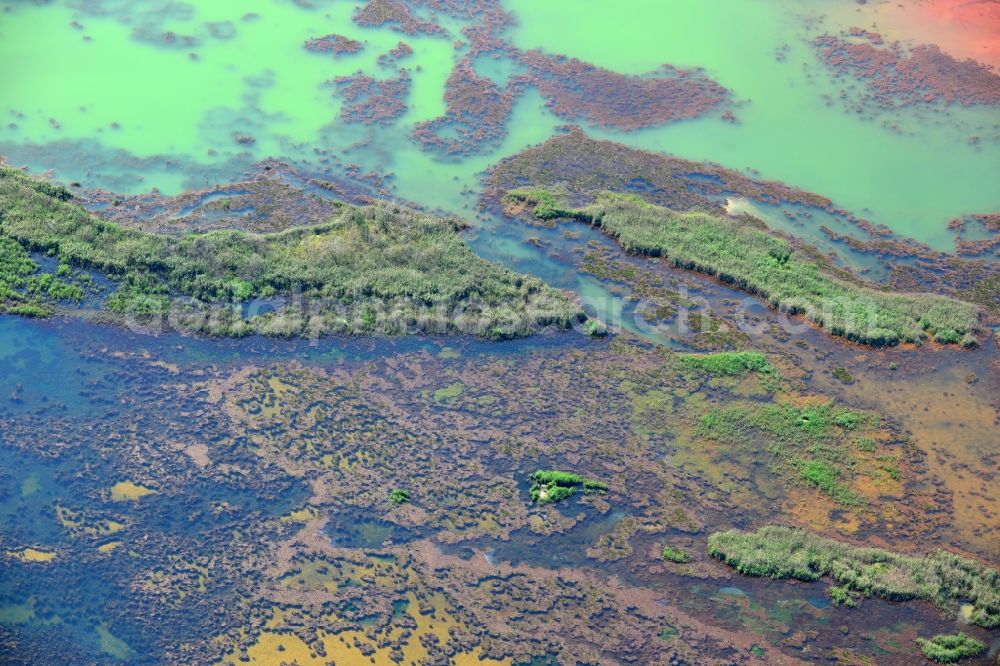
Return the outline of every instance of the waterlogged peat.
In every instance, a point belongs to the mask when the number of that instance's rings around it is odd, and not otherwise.
[[[507,132],[506,124],[514,103],[515,95],[510,89],[502,89],[491,79],[481,76],[473,68],[471,58],[464,58],[452,71],[446,84],[445,94],[446,110],[443,116],[417,124],[412,131],[412,137],[425,149],[448,155],[461,155],[486,151],[505,137]]]
[[[77,398],[92,407],[69,420],[35,394],[16,412],[3,411],[3,449],[21,457],[25,473],[3,485],[47,516],[48,531],[18,533],[22,512],[4,516],[3,551],[54,553],[52,560],[8,556],[16,586],[4,588],[0,605],[23,618],[5,625],[22,653],[45,661],[69,645],[43,619],[80,617],[73,642],[97,659],[102,645],[98,625],[148,661],[271,661],[284,652],[307,660],[457,655],[521,663],[547,654],[587,661],[686,659],[709,664],[793,655],[808,646],[849,645],[863,654],[879,630],[870,617],[801,602],[793,623],[770,610],[753,622],[755,602],[771,608],[781,595],[819,595],[821,591],[748,586],[754,602],[726,593],[725,572],[704,553],[708,526],[789,522],[844,538],[948,544],[949,495],[934,486],[922,458],[882,416],[877,422],[835,399],[801,393],[812,381],[784,357],[676,355],[620,336],[579,349],[564,343],[503,349],[462,343],[373,353],[361,343],[339,362],[247,360],[227,355],[240,343],[162,341],[145,353],[109,328],[60,360],[68,368],[98,363],[112,374]],[[754,463],[771,433],[741,430],[746,443],[700,435],[708,415],[742,410],[769,423],[787,403],[831,405],[830,435],[804,441],[799,454],[837,460],[842,481],[866,503],[845,503],[803,476],[800,464]],[[607,484],[607,493],[579,493],[556,504],[536,504],[529,495],[530,476],[537,469],[573,470]],[[939,634],[946,627],[935,613],[907,608],[914,636]],[[84,573],[95,581],[70,598],[39,589]],[[48,482],[55,470],[33,460],[43,454],[75,477],[68,490]],[[121,481],[157,492],[118,502],[112,489]],[[54,442],[33,426],[45,412],[61,437]],[[688,554],[685,564],[664,563],[661,554],[667,544]],[[411,500],[398,505],[389,499],[395,488],[407,488]],[[888,648],[901,657],[919,649],[913,641]],[[822,624],[831,612],[852,638]],[[901,618],[887,607],[879,615],[892,624]],[[816,627],[811,639],[792,635]]]

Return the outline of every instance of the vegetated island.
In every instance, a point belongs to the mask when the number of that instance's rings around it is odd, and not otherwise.
[[[583,477],[575,473],[553,470],[538,470],[531,475],[531,484],[529,491],[532,500],[538,504],[555,503],[567,498],[582,490],[585,494],[607,492],[607,484],[601,481]]]
[[[863,254],[884,272],[884,283],[891,291],[909,293],[936,293],[979,305],[983,327],[1000,325],[1000,268],[982,257],[959,255],[983,255],[989,251],[985,243],[968,241],[956,246],[959,254],[941,252],[839,208],[829,198],[775,181],[762,180],[714,163],[694,161],[589,137],[579,127],[564,127],[567,131],[498,161],[484,178],[480,206],[500,212],[506,192],[522,188],[544,188],[568,196],[568,203],[577,208],[594,201],[595,194],[606,191],[634,193],[649,203],[680,212],[697,211],[726,217],[731,199],[747,199],[770,206],[795,207],[797,216],[829,215],[857,231],[843,234],[820,223],[818,231],[833,242],[844,245],[852,253]],[[788,241],[795,253],[821,265],[825,272],[850,282],[857,282],[857,276],[837,267],[830,257],[808,241],[775,233]],[[990,214],[967,217],[974,227],[993,227]],[[764,227],[758,218],[745,214],[732,218],[750,226]],[[957,221],[952,228],[961,232],[962,221]]]
[[[172,329],[221,336],[265,335],[313,337],[331,333],[376,334],[431,333],[476,335],[494,340],[527,335],[547,326],[564,328],[585,317],[566,295],[531,276],[521,275],[476,256],[459,237],[460,223],[389,205],[359,207],[338,203],[329,222],[258,235],[232,229],[176,236],[157,234],[100,220],[73,201],[73,195],[64,187],[30,177],[17,169],[0,167],[0,312],[44,317],[93,297],[112,320],[165,321]],[[260,312],[246,311],[251,300]],[[56,267],[50,272],[41,268],[46,262]]]
[[[918,599],[929,602],[946,612],[957,613],[962,602],[972,606],[963,613],[972,624],[988,628],[1000,627],[1000,570],[943,550],[937,550],[924,556],[900,554],[877,548],[858,547],[813,534],[804,530],[779,526],[766,526],[751,534],[734,530],[711,534],[708,540],[708,553],[745,574],[780,579],[788,577],[811,582],[827,575],[841,586],[830,588],[833,599],[853,604],[856,596],[879,597],[899,601]]]
[[[964,658],[977,656],[986,651],[987,647],[984,643],[963,633],[956,634],[935,635],[931,639],[917,638],[916,642],[924,655],[930,660],[940,663],[954,663]]]
[[[835,275],[831,268],[793,248],[788,241],[769,232],[765,225],[755,226],[744,221],[701,212],[677,212],[647,202],[637,195],[606,192],[597,195],[593,203],[576,209],[566,204],[562,195],[548,189],[527,187],[507,192],[505,202],[531,206],[538,219],[572,218],[599,228],[619,243],[629,253],[663,257],[677,267],[707,274],[766,300],[771,307],[793,314],[800,314],[835,335],[868,345],[893,345],[903,342],[919,343],[931,337],[938,342],[975,346],[979,319],[979,306],[941,295],[897,293],[879,290],[876,286],[845,274]]]

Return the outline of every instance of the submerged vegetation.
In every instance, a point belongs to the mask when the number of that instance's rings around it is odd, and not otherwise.
[[[953,635],[937,635],[929,639],[917,638],[916,642],[920,647],[922,652],[928,659],[940,663],[954,663],[964,658],[977,656],[986,651],[986,644],[961,632]]]
[[[630,253],[664,257],[675,266],[707,274],[765,299],[771,307],[794,314],[800,314],[835,335],[869,345],[893,345],[903,342],[919,342],[931,336],[938,342],[974,345],[979,313],[977,306],[940,295],[892,293],[878,290],[824,264],[817,256],[806,256],[784,239],[741,221],[699,212],[677,212],[648,203],[633,194],[601,193],[592,204],[578,209],[559,204],[560,196],[542,188],[510,190],[507,200],[535,206],[535,215],[546,219],[565,217],[584,221],[600,228]]]
[[[538,470],[531,475],[531,485],[529,491],[532,500],[538,504],[555,503],[571,496],[581,489],[584,493],[605,492],[608,488],[604,482],[587,478],[574,473],[551,470]]]
[[[53,310],[52,304],[58,302],[80,302],[84,296],[84,290],[77,284],[67,281],[61,277],[69,275],[69,267],[60,263],[54,273],[40,272],[40,266],[20,244],[8,238],[0,237],[0,313],[6,312],[25,316],[42,317],[50,315]]]
[[[341,205],[333,219],[324,224],[259,235],[236,231],[217,231],[176,236],[160,235],[97,220],[73,201],[67,190],[0,166],[0,287],[7,312],[24,306],[43,307],[38,300],[11,294],[34,270],[29,251],[45,253],[65,265],[103,272],[121,285],[103,304],[117,314],[144,317],[170,316],[172,326],[217,335],[243,335],[254,332],[290,336],[335,332],[396,334],[415,330],[444,333],[469,333],[497,339],[527,334],[547,325],[568,326],[581,315],[565,296],[533,277],[518,274],[475,256],[458,235],[459,224],[397,207]],[[40,276],[35,292],[44,289],[52,300],[77,299],[83,296],[56,279]],[[255,298],[271,300],[278,311],[244,319],[238,305]],[[176,305],[179,298],[187,299],[183,308]]]
[[[814,581],[827,575],[845,590],[869,597],[879,597],[898,601],[916,599],[927,601],[948,612],[956,612],[960,603],[967,602],[973,606],[969,618],[971,623],[987,628],[1000,627],[1000,571],[940,549],[924,556],[900,554],[877,548],[857,547],[802,530],[778,526],[767,526],[753,533],[730,531],[712,534],[708,541],[708,553],[747,575]]]

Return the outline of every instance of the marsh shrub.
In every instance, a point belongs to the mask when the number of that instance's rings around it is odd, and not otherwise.
[[[539,187],[510,191],[506,198],[536,206],[546,218],[565,217],[583,220],[602,229],[630,253],[662,257],[677,267],[708,274],[764,299],[771,307],[792,314],[800,314],[838,336],[870,345],[893,345],[903,342],[918,342],[932,336],[941,343],[957,343],[977,330],[979,310],[975,305],[935,294],[906,294],[885,292],[844,275],[834,275],[832,269],[796,252],[786,240],[736,220],[697,212],[680,213],[648,203],[634,194],[601,193],[592,204],[576,210],[560,204],[558,196]]]
[[[813,534],[804,530],[777,526],[769,526],[752,533],[729,531],[712,534],[708,541],[708,553],[747,575],[797,579],[811,581],[828,575],[847,592],[896,600],[920,599],[934,604],[944,610],[955,612],[961,602],[969,602],[973,607],[969,622],[988,628],[1000,627],[1000,570],[940,549],[924,556],[900,554],[877,548],[858,547]]]

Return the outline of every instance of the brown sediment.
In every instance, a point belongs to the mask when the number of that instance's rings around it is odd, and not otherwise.
[[[389,68],[395,67],[397,62],[401,59],[412,55],[414,51],[407,43],[400,41],[397,46],[378,57],[377,62],[380,67]]]
[[[338,77],[335,81],[337,94],[346,100],[341,110],[341,118],[348,123],[358,123],[366,125],[383,125],[391,123],[404,114],[408,106],[407,101],[411,85],[411,78],[405,70],[400,70],[398,75],[391,79],[378,80],[360,72],[350,76]]]
[[[626,130],[633,130],[699,116],[717,108],[730,98],[728,91],[699,70],[681,69],[666,65],[644,76],[631,76],[617,73],[565,56],[551,56],[538,50],[520,53],[518,61],[529,68],[529,74],[517,77],[518,84],[535,86],[556,115],[569,120],[583,119],[592,124]]]
[[[315,53],[326,53],[331,54],[336,57],[342,54],[351,54],[356,53],[362,50],[363,46],[361,42],[336,34],[329,34],[324,36],[308,39],[303,45],[306,50]]]
[[[830,205],[830,199],[777,182],[754,179],[716,164],[688,160],[633,148],[609,141],[593,140],[577,127],[570,127],[569,131],[500,161],[485,179],[484,202],[496,202],[509,190],[529,185],[568,190],[574,204],[582,203],[585,194],[605,190],[636,193],[653,203],[677,210],[698,210],[717,213],[725,211],[725,196],[741,196],[768,203],[790,202],[823,208]]]
[[[864,84],[865,90],[855,102],[846,91],[841,96],[848,105],[867,112],[870,107],[886,109],[921,104],[1000,105],[1000,77],[988,67],[971,60],[959,61],[944,53],[934,44],[921,44],[907,49],[897,42],[885,45],[881,35],[856,28],[840,35],[825,34],[815,38],[814,43],[822,61],[840,78],[858,80]]]

